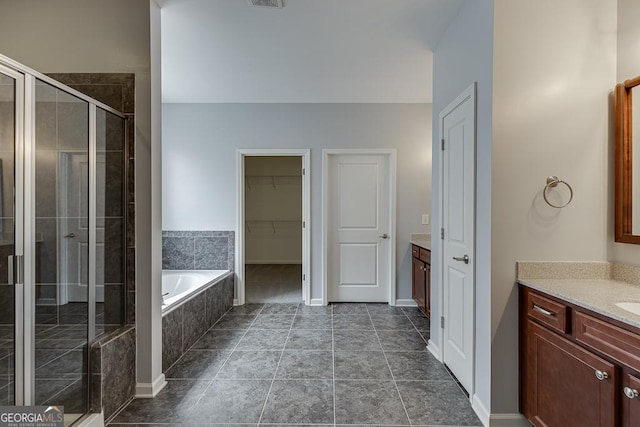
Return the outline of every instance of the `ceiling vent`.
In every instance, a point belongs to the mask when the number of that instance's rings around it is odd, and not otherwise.
[[[281,9],[285,7],[285,0],[249,0],[249,4],[253,6],[260,7],[268,8]]]

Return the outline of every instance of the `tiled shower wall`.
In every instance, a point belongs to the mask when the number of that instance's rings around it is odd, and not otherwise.
[[[235,231],[163,231],[163,269],[168,270],[234,270],[235,260]]]
[[[126,217],[127,221],[126,228],[126,273],[125,277],[126,283],[116,285],[112,284],[104,289],[107,295],[112,297],[108,299],[115,302],[108,307],[105,307],[105,315],[113,311],[113,318],[124,318],[124,324],[135,324],[135,173],[135,75],[127,73],[54,73],[46,75],[123,113],[126,118],[127,152],[125,156],[126,180]]]

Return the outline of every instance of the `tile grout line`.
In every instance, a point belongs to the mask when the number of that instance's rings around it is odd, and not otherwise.
[[[209,383],[205,388],[202,394],[191,408],[190,412],[198,405],[204,396],[213,384],[217,378],[219,373],[222,368],[227,362],[242,340],[246,335],[253,324],[257,319],[259,314],[261,313],[264,308],[264,304],[257,313],[255,318],[249,326],[245,331],[242,336],[238,341],[222,364],[220,366],[217,371],[215,376],[211,379]],[[214,324],[207,332],[213,328]],[[230,309],[225,314],[229,313]],[[224,316],[220,317],[223,318]]]
[[[293,324],[298,311],[299,306],[300,302],[298,304],[292,318],[289,330],[281,351],[280,357],[276,366],[272,380],[268,391],[266,395],[265,399],[260,416],[258,420],[257,425],[261,423],[268,400],[272,390],[273,385],[275,381],[280,364],[284,354],[285,349],[292,331],[293,329]]]
[[[381,341],[379,337],[378,332],[374,324],[374,332],[382,350],[383,355],[388,368],[391,375],[394,386],[395,387],[399,397],[409,424],[410,426],[413,425],[408,413],[407,409],[401,394],[396,380],[387,358],[387,356]],[[367,311],[371,317],[367,304]],[[401,310],[404,315],[406,316],[403,310]],[[372,325],[373,323],[373,319],[371,319]]]

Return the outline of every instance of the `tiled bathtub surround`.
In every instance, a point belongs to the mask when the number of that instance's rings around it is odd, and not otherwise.
[[[235,231],[163,231],[163,269],[168,270],[234,270],[235,262]]]
[[[163,371],[167,369],[174,363],[226,312],[233,306],[234,280],[234,274],[231,273],[169,312],[163,313],[162,321]]]

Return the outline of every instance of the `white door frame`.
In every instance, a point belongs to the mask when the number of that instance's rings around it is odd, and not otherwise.
[[[444,117],[466,100],[470,98],[473,105],[474,139],[474,151],[476,154],[476,158],[474,162],[474,173],[473,177],[474,181],[474,226],[472,252],[470,255],[474,266],[472,273],[473,277],[473,312],[471,317],[473,321],[473,325],[472,329],[473,339],[472,356],[473,354],[472,371],[472,384],[471,389],[466,391],[469,393],[469,399],[472,401],[475,395],[476,348],[476,265],[475,261],[477,228],[475,222],[476,222],[477,190],[477,126],[476,81],[469,86],[454,100],[442,110],[439,114],[438,124],[439,128],[439,140],[442,141],[444,137],[443,121]],[[439,251],[441,255],[440,264],[440,315],[444,317],[444,285],[443,280],[446,266],[443,255],[444,251],[444,240],[439,238],[438,243]],[[440,182],[439,201],[440,224],[443,225],[444,211],[444,157],[441,149],[439,157],[439,178]],[[440,334],[441,338],[439,353],[439,359],[444,364],[444,341],[445,337],[442,326]]]
[[[397,149],[323,149],[322,170],[322,258],[322,305],[328,305],[328,231],[329,226],[328,221],[329,191],[330,187],[329,178],[329,158],[333,155],[383,155],[388,157],[389,161],[390,189],[389,188],[390,210],[389,214],[390,222],[390,236],[389,240],[390,248],[391,260],[389,284],[389,305],[395,305],[396,301],[396,241],[396,199]]]
[[[245,271],[245,168],[244,157],[249,156],[279,157],[284,156],[301,157],[303,164],[302,189],[303,193],[302,200],[302,219],[303,223],[302,236],[302,296],[306,305],[310,305],[311,287],[310,262],[310,199],[311,195],[310,188],[310,149],[305,149],[236,149],[237,171],[236,183],[237,191],[237,218],[235,250],[236,254],[235,270],[236,274],[236,295],[234,299],[234,305],[243,305],[245,301],[245,283],[244,279]]]

